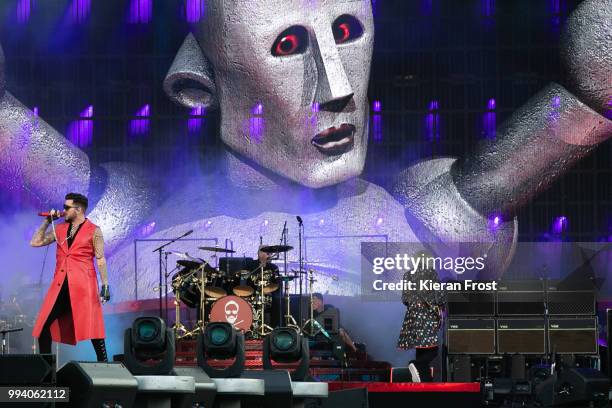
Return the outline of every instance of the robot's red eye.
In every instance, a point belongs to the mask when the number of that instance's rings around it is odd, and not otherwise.
[[[271,51],[274,56],[285,56],[303,53],[306,49],[308,44],[308,37],[305,28],[300,26],[293,26],[283,32],[278,36],[273,45]]]
[[[363,33],[363,28],[359,21],[354,17],[350,15],[342,15],[335,20],[332,26],[334,37],[337,44],[342,44],[351,41],[360,37]]]

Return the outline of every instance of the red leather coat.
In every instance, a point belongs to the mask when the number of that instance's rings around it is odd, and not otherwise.
[[[101,303],[99,297],[98,284],[93,260],[95,256],[93,244],[93,238],[96,226],[87,219],[76,236],[70,249],[66,240],[69,223],[60,224],[56,228],[57,241],[56,267],[53,279],[43,302],[32,333],[33,337],[38,338],[45,323],[55,303],[65,278],[67,276],[71,310],[51,323],[50,330],[53,341],[73,345],[80,341],[94,338],[104,338],[105,334]]]

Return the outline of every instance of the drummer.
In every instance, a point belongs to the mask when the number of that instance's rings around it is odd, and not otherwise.
[[[266,273],[270,275],[270,284],[277,285],[279,273],[279,269],[278,266],[270,262],[272,254],[264,252],[261,249],[267,245],[260,245],[258,249],[257,260],[254,261],[254,265],[250,269],[256,274],[258,270],[262,267]],[[265,319],[269,322],[271,327],[277,327],[282,320],[280,315],[281,309],[280,300],[280,291],[276,290],[271,293],[272,298],[272,302],[271,306],[268,310],[270,314]]]

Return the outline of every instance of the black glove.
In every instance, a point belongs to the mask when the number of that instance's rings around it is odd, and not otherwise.
[[[100,293],[100,297],[102,301],[102,303],[104,303],[110,300],[110,290],[108,285],[102,285],[102,287]]]

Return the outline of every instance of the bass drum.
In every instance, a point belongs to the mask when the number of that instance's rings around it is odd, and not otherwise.
[[[246,332],[250,330],[253,322],[253,311],[249,302],[238,296],[229,295],[221,298],[213,303],[210,315],[210,322],[227,322],[233,325],[237,329]]]

